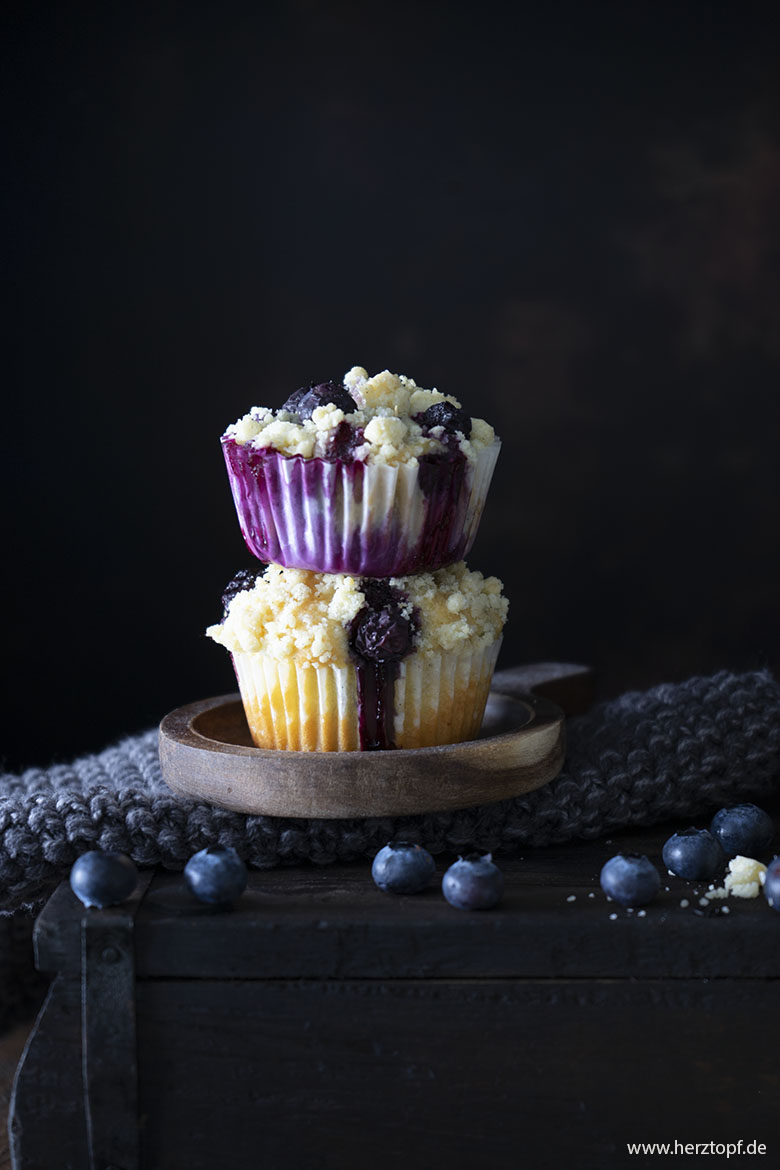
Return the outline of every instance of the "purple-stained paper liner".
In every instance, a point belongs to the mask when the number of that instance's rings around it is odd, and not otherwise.
[[[420,458],[418,466],[370,464],[285,455],[272,448],[255,448],[226,436],[222,442],[232,494],[246,545],[256,558],[289,567],[360,576],[389,577],[434,570],[465,558],[474,541],[500,447],[499,439],[481,452],[473,465],[458,451]]]

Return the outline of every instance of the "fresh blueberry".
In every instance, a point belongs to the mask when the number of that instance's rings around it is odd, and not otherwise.
[[[709,879],[724,868],[726,859],[720,843],[708,830],[692,827],[672,835],[664,844],[662,854],[664,863],[673,874],[689,880],[702,880]]]
[[[765,811],[750,803],[745,803],[724,808],[716,813],[709,829],[719,840],[728,857],[739,855],[754,857],[768,849],[774,836],[774,826],[771,818]]]
[[[440,426],[450,433],[462,432],[467,439],[471,435],[472,421],[465,411],[446,401],[442,401],[431,406],[419,417],[420,424],[429,429]]]
[[[72,866],[70,873],[70,885],[75,895],[85,906],[101,908],[119,904],[128,899],[135,889],[138,881],[138,874],[135,866],[130,858],[124,854],[115,852],[90,851],[81,855]]]
[[[376,885],[383,891],[399,894],[410,894],[417,893],[428,885],[435,871],[435,862],[430,853],[418,844],[401,841],[389,843],[376,854],[372,866],[372,876]]]
[[[266,566],[262,564],[255,567],[242,569],[237,572],[225,588],[221,598],[225,615],[230,604],[236,595],[253,587],[265,570]]]
[[[768,866],[765,874],[764,889],[764,894],[769,905],[775,910],[780,912],[780,857],[776,857]]]
[[[311,418],[314,411],[318,407],[331,404],[337,406],[346,414],[351,414],[357,410],[357,404],[344,386],[333,381],[329,381],[308,386],[295,391],[284,404],[282,409],[298,415],[302,420]]]
[[[482,910],[492,908],[501,900],[504,889],[504,876],[500,869],[493,863],[491,854],[482,855],[475,853],[461,857],[446,870],[442,882],[442,891],[447,901],[456,908],[467,910]]]
[[[247,884],[247,871],[243,861],[231,846],[215,845],[203,849],[192,856],[187,863],[184,872],[184,878],[191,892],[201,901],[216,905],[229,905],[241,895]]]
[[[601,888],[606,895],[622,905],[632,907],[645,905],[654,900],[660,889],[660,876],[656,868],[647,857],[632,853],[616,855],[609,859],[602,868],[600,875]]]

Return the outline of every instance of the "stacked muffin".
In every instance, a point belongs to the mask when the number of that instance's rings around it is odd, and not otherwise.
[[[223,621],[206,632],[231,652],[252,739],[260,748],[339,751],[421,747],[473,738],[481,723],[507,610],[500,581],[469,570],[463,560],[474,541],[500,445],[490,425],[467,415],[455,399],[385,371],[373,377],[355,366],[340,385],[331,381],[296,390],[280,409],[254,408],[221,436],[231,488],[245,542],[258,561],[271,563],[238,573],[225,591]]]

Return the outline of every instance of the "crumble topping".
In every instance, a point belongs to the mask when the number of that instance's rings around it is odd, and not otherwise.
[[[429,428],[427,434],[414,418],[436,403],[447,402],[460,409],[459,400],[436,389],[424,389],[417,386],[413,379],[385,370],[371,377],[364,368],[355,366],[344,376],[343,385],[355,401],[358,409],[348,414],[332,403],[316,407],[310,419],[303,419],[289,410],[254,407],[245,415],[227,428],[224,437],[231,437],[240,445],[249,444],[258,449],[271,447],[286,455],[300,455],[306,458],[325,455],[338,425],[345,421],[355,428],[363,428],[364,442],[353,452],[356,460],[390,465],[415,464],[421,455],[444,453],[452,439],[441,427]],[[475,463],[481,452],[497,440],[493,428],[482,419],[473,418],[471,433],[455,432],[457,444],[469,462]]]
[[[272,563],[252,586],[233,596],[223,623],[208,627],[207,635],[233,652],[263,653],[279,660],[292,660],[299,664],[343,666],[351,662],[348,641],[348,627],[366,602],[360,578],[281,567]],[[501,634],[509,604],[501,594],[502,584],[496,577],[486,577],[461,563],[434,572],[390,579],[389,584],[405,596],[400,611],[407,617],[416,616],[418,628],[413,651],[423,655],[437,655],[447,651],[478,651],[492,645]]]
[[[723,887],[712,888],[704,895],[707,900],[726,898],[730,894],[736,897],[747,898],[753,898],[757,897],[764,882],[767,867],[755,859],[737,855],[729,861],[729,871],[725,878]]]

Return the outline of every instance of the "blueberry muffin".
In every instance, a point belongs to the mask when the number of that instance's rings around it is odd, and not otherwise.
[[[471,571],[461,562],[438,571],[383,579],[321,573],[272,565],[239,574],[225,592],[223,622],[208,629],[207,634],[231,652],[249,727],[258,747],[304,751],[344,751],[423,747],[474,739],[480,727],[508,608],[500,580]]]
[[[255,557],[289,567],[372,577],[402,576],[455,563],[468,554],[477,530],[500,447],[492,427],[482,419],[470,417],[453,396],[419,388],[412,379],[385,371],[370,378],[364,368],[355,367],[339,382],[318,383],[296,390],[278,410],[257,406],[227,429],[221,440],[233,497],[246,544]]]

